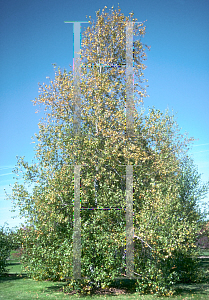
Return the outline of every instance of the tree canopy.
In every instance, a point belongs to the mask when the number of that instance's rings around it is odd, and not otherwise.
[[[142,108],[143,99],[146,95],[146,87],[143,78],[145,68],[144,61],[146,57],[145,48],[141,39],[145,33],[144,23],[137,23],[132,14],[127,18],[118,10],[111,9],[109,13],[104,10],[96,12],[96,22],[91,21],[83,35],[82,40],[80,74],[80,134],[75,134],[74,122],[75,105],[75,89],[73,72],[55,68],[55,79],[39,87],[40,94],[33,104],[43,106],[46,117],[40,121],[35,152],[35,160],[30,166],[23,157],[19,158],[15,172],[24,178],[25,184],[15,183],[11,197],[20,209],[20,214],[26,218],[29,230],[23,230],[25,255],[22,259],[29,274],[35,279],[69,280],[68,289],[91,289],[108,285],[117,277],[126,277],[126,235],[125,231],[126,221],[126,166],[133,166],[134,226],[134,273],[137,291],[167,294],[172,293],[171,287],[175,282],[194,280],[197,276],[196,259],[198,252],[195,242],[202,218],[197,206],[197,199],[207,191],[208,185],[201,189],[197,188],[198,175],[192,170],[192,162],[186,159],[192,138],[182,135],[174,116],[152,107],[146,115]],[[126,58],[126,25],[133,21],[134,47],[134,60],[133,128],[132,135],[127,134],[125,109],[127,105]],[[73,280],[73,246],[75,165],[80,165],[81,239],[82,252],[81,259],[81,280]],[[27,188],[28,184],[32,184],[32,193]]]

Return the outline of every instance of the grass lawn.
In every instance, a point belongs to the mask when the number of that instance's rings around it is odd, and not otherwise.
[[[201,252],[201,256],[209,256],[209,249],[202,249]]]
[[[137,299],[144,300],[165,299],[167,298],[177,300],[204,300],[209,299],[209,281],[207,278],[206,282],[199,284],[194,284],[190,285],[182,284],[177,286],[177,295],[169,297],[158,297],[151,295],[139,295],[138,293],[106,295],[81,296],[75,295],[69,295],[65,294],[61,291],[65,283],[59,282],[41,281],[37,281],[27,278],[26,274],[23,273],[20,263],[18,262],[18,258],[14,257],[13,252],[8,263],[8,274],[0,277],[0,299],[7,300],[14,300],[19,299],[23,300],[38,299],[72,299],[72,300],[80,298],[87,299],[113,299],[117,300],[124,299]],[[209,258],[205,258],[201,260],[201,264],[203,269],[209,272]]]

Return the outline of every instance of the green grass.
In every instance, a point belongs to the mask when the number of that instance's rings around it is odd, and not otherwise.
[[[13,252],[8,261],[8,274],[0,277],[0,299],[9,300],[15,300],[19,299],[23,300],[38,299],[70,299],[74,300],[79,298],[96,300],[99,299],[111,299],[120,300],[131,299],[129,300],[137,299],[144,300],[165,299],[167,298],[175,300],[204,300],[209,298],[209,259],[207,258],[201,260],[201,266],[205,271],[208,275],[204,283],[198,284],[179,284],[177,287],[177,293],[175,296],[167,297],[158,297],[151,295],[140,295],[137,293],[128,294],[124,295],[97,295],[89,296],[69,295],[62,293],[62,287],[66,284],[61,282],[37,281],[30,279],[24,274],[20,264],[17,257],[15,257],[15,252]]]
[[[209,256],[209,249],[202,249],[201,252],[201,256]]]
[[[102,296],[89,296],[81,297],[74,295],[66,295],[59,291],[65,283],[55,282],[41,281],[41,282],[30,279],[23,277],[19,277],[15,275],[6,277],[0,279],[0,299],[9,300],[14,300],[19,299],[23,300],[36,299],[72,299],[72,300],[80,298],[87,299],[111,299],[120,300],[131,299],[129,300],[137,299],[144,300],[165,299],[165,297],[158,297],[151,295],[139,295],[136,293],[127,295],[109,296],[108,295]],[[198,300],[205,300],[209,295],[209,284],[200,284],[196,285],[179,285],[178,295],[170,297],[168,299],[181,300],[191,300],[189,299]]]
[[[11,253],[10,257],[7,264],[7,268],[6,268],[8,273],[11,274],[22,274],[25,272],[22,270],[22,266],[19,261],[20,260],[18,256],[17,255],[17,251],[12,250]]]

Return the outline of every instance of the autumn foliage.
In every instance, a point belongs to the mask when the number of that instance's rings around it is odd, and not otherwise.
[[[167,295],[172,293],[172,287],[176,282],[196,280],[198,271],[196,235],[200,229],[201,217],[195,205],[189,207],[189,214],[183,214],[185,203],[191,200],[181,201],[182,187],[179,183],[183,172],[182,161],[188,154],[191,139],[181,134],[174,117],[152,107],[146,115],[143,109],[143,99],[146,95],[146,86],[143,78],[145,54],[145,47],[142,43],[142,38],[145,33],[145,24],[135,23],[134,32],[134,136],[126,136],[126,120],[125,109],[126,105],[125,58],[125,21],[138,21],[132,15],[126,17],[118,10],[112,10],[108,13],[104,9],[96,15],[96,22],[91,21],[82,38],[80,77],[81,107],[81,126],[79,135],[74,135],[73,118],[75,106],[73,72],[55,68],[55,78],[39,87],[40,94],[33,104],[44,108],[45,118],[39,122],[39,132],[36,136],[35,161],[29,165],[24,158],[19,158],[15,172],[22,175],[25,183],[16,183],[11,196],[20,210],[20,214],[26,218],[31,230],[24,232],[24,245],[25,251],[23,262],[29,275],[35,279],[68,280],[68,289],[89,290],[110,285],[116,277],[125,277],[125,176],[125,165],[133,165],[134,175],[134,260],[135,288],[142,293],[147,292]],[[82,209],[81,214],[82,274],[83,280],[73,280],[73,264],[72,251],[74,192],[74,164],[81,165],[81,208],[122,208],[116,210]]]

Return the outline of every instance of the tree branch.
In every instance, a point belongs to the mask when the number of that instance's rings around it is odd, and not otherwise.
[[[135,235],[134,234],[134,238],[136,238],[140,240],[144,243],[151,249],[153,250],[153,248],[146,242],[141,238]]]

